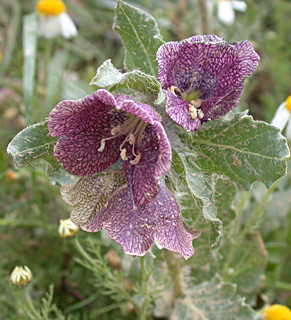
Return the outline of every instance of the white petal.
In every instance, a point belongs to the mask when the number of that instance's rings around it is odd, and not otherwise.
[[[77,29],[74,23],[67,13],[63,13],[60,16],[59,15],[62,32],[62,34],[64,38],[70,38],[76,36],[78,32],[77,33]]]
[[[286,131],[286,136],[287,140],[291,141],[291,116],[290,116]]]
[[[280,129],[281,133],[282,131],[286,125],[289,118],[290,118],[290,114],[289,110],[284,106],[286,106],[286,102],[283,102],[278,108],[271,122],[272,125],[276,126]]]
[[[247,8],[247,5],[245,1],[238,1],[234,0],[233,2],[232,0],[233,8],[238,11],[245,12]]]
[[[235,20],[235,15],[231,1],[220,0],[219,2],[218,0],[218,19],[222,22],[229,25],[233,24]]]
[[[61,26],[59,16],[49,16],[39,15],[38,32],[39,36],[46,38],[52,38],[62,34]]]

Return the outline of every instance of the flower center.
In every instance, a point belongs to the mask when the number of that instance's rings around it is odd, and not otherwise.
[[[107,141],[114,139],[120,136],[125,136],[125,138],[121,144],[119,150],[120,148],[120,156],[124,161],[128,160],[127,153],[127,149],[123,146],[127,143],[132,146],[131,149],[131,158],[130,163],[135,166],[140,160],[141,156],[140,153],[136,153],[136,147],[140,147],[141,141],[143,137],[143,133],[146,126],[146,123],[135,116],[131,115],[121,126],[117,126],[112,129],[111,132],[112,137],[102,139],[98,151],[101,152],[104,150]]]
[[[291,113],[291,95],[287,98],[286,103],[286,107]]]
[[[62,13],[66,12],[66,7],[62,0],[39,0],[36,7],[36,11],[41,14],[48,16],[56,16]]]
[[[201,93],[199,90],[189,91],[182,92],[180,88],[174,86],[170,86],[172,87],[167,89],[177,97],[182,99],[187,102],[189,102],[188,109],[189,107],[188,112],[190,116],[193,120],[197,118],[201,119],[205,116],[203,112],[200,108],[203,102],[203,100],[198,98],[199,97]]]

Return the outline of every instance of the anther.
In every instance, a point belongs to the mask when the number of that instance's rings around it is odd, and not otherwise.
[[[126,155],[126,149],[121,149],[121,154],[120,152],[121,159],[125,161],[129,159],[128,158]]]
[[[189,104],[189,114],[191,118],[192,120],[193,118],[193,120],[197,118],[197,109],[191,104]]]
[[[100,147],[98,149],[99,152],[103,152],[105,147],[105,141],[103,138],[101,141]]]
[[[191,100],[191,104],[197,109],[202,105],[203,100],[201,99],[194,99],[196,100]]]
[[[135,158],[135,159],[130,161],[130,164],[135,165],[138,163],[141,157],[141,156],[139,153]]]
[[[114,127],[111,131],[111,135],[113,135],[113,136],[119,133],[120,133],[121,129],[121,126],[116,126],[118,127]]]
[[[202,119],[204,117],[204,113],[201,109],[197,109],[199,110],[197,111],[199,119]]]

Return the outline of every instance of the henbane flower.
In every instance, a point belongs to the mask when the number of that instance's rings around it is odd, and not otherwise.
[[[166,43],[160,47],[157,53],[158,69],[158,78],[167,96],[167,102],[166,111],[172,120],[189,131],[194,131],[199,129],[202,123],[223,116],[236,106],[239,102],[243,91],[243,80],[254,71],[259,62],[259,57],[253,48],[252,44],[247,41],[236,42],[229,44],[222,39],[214,35],[207,35],[205,36],[194,36],[180,42],[170,42]]]
[[[72,174],[80,176],[92,175],[103,171],[109,167],[121,158],[126,181],[130,191],[133,207],[145,205],[151,201],[158,193],[157,185],[159,177],[167,172],[171,163],[171,148],[158,114],[148,105],[136,102],[129,97],[122,95],[114,96],[106,90],[101,89],[79,101],[62,101],[51,111],[48,121],[48,128],[52,136],[61,136],[56,145],[54,152],[55,158],[60,161],[66,170]]]
[[[130,190],[127,186],[122,187],[114,193],[106,205],[101,210],[95,218],[85,226],[81,226],[82,229],[89,232],[96,232],[105,229],[109,236],[121,245],[126,254],[137,256],[143,256],[153,244],[155,240],[163,247],[167,249],[178,253],[187,259],[195,253],[191,241],[199,236],[199,232],[190,230],[183,222],[180,213],[179,206],[174,196],[168,190],[162,181],[159,193],[150,203],[135,210],[132,206]]]

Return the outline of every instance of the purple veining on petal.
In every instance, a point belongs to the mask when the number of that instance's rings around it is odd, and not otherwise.
[[[189,131],[198,130],[197,122],[204,122],[222,116],[237,105],[240,99],[242,92],[244,79],[252,73],[256,68],[259,62],[259,57],[253,48],[251,43],[247,41],[236,42],[229,44],[216,36],[195,36],[180,42],[170,42],[165,44],[160,47],[157,53],[158,68],[158,78],[164,90],[168,91],[167,98],[167,111],[172,120]],[[184,108],[182,103],[177,100],[185,101]],[[198,115],[195,113],[201,108]],[[188,121],[185,120],[188,112]]]
[[[167,249],[178,253],[187,259],[195,253],[191,241],[199,236],[199,232],[193,231],[183,223],[178,204],[173,195],[167,189],[163,182],[159,193],[155,199],[145,206],[135,209],[132,208],[131,196],[128,187],[123,187],[114,193],[104,209],[87,225],[82,227],[83,230],[93,232],[99,231],[103,227],[110,237],[121,245],[125,253],[136,256],[143,256],[152,245],[155,240]]]
[[[61,135],[53,154],[62,164],[67,171],[75,175],[81,176],[90,175],[103,171],[116,162],[120,157],[124,162],[124,169],[127,182],[133,193],[133,204],[141,206],[152,200],[157,194],[157,179],[169,170],[171,159],[171,147],[161,123],[159,115],[148,105],[136,102],[127,96],[121,95],[114,96],[105,90],[98,90],[91,96],[87,96],[83,99],[78,101],[62,101],[53,109],[49,116],[48,125],[51,135],[56,136]],[[129,171],[133,172],[130,179]]]
[[[165,92],[167,99],[167,104],[166,109],[167,113],[172,120],[182,127],[186,128],[189,131],[194,131],[199,129],[201,125],[201,120],[197,117],[194,121],[189,115],[189,103],[185,101],[180,99],[167,90],[165,90]]]

